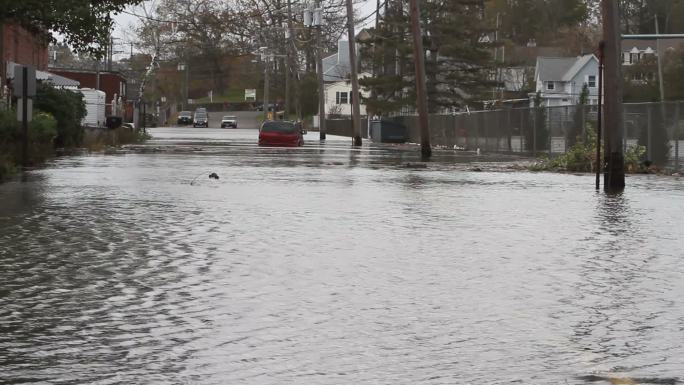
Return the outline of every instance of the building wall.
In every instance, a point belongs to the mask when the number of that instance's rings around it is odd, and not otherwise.
[[[326,112],[329,114],[332,110],[341,115],[352,115],[352,105],[348,95],[351,94],[351,84],[347,84],[346,82],[338,82],[326,86],[325,98]],[[337,100],[336,96],[337,92],[347,92],[347,103],[343,104],[337,104]],[[360,115],[366,115],[366,108],[364,104],[360,104]],[[368,97],[370,93],[361,89],[361,93],[363,97]]]
[[[111,114],[111,103],[114,95],[121,96],[124,101],[126,100],[125,94],[127,85],[125,78],[121,75],[117,73],[100,72],[100,90],[105,92],[106,96],[106,102],[107,106],[106,111],[107,116]],[[97,73],[93,71],[62,70],[52,68],[50,72],[75,80],[79,81],[81,88],[96,88],[97,84]]]
[[[598,61],[591,60],[581,69],[573,79],[574,86],[572,91],[574,99],[578,102],[579,100],[579,94],[581,93],[584,83],[586,82],[589,75],[595,76],[596,86],[589,88],[589,99],[598,99]]]
[[[34,35],[18,25],[10,23],[3,23],[0,27],[0,56],[1,60],[0,73],[0,77],[4,81],[6,77],[7,63],[10,62],[27,65],[33,65],[39,70],[46,70],[48,66],[48,48],[47,41],[43,40],[40,36]]]

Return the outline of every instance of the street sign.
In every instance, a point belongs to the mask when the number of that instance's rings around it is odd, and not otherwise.
[[[27,66],[15,65],[14,68],[13,91],[13,95],[18,98],[24,97],[23,92],[23,80],[24,82],[23,73],[23,69],[27,67],[27,96],[32,97],[36,95],[36,71],[35,67],[31,66]]]
[[[18,98],[17,107],[17,121],[22,122],[23,120],[23,98],[19,99]],[[31,122],[32,121],[33,111],[33,100],[29,98],[27,101],[27,122]]]
[[[245,99],[246,101],[251,100],[256,100],[256,89],[245,89]]]

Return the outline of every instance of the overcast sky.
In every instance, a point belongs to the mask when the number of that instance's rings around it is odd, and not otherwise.
[[[134,38],[134,27],[139,21],[137,17],[129,14],[122,13],[114,17],[115,23],[114,32],[113,36],[117,39],[115,50],[125,52],[115,56],[116,60],[124,57],[128,57],[130,52],[130,43]],[[366,16],[375,11],[376,4],[376,0],[365,0],[364,3],[355,5],[355,11],[357,14],[357,18]],[[362,28],[372,26],[375,18],[371,17],[362,25],[357,27],[357,31]],[[129,7],[127,11],[137,14],[143,14],[139,7]],[[346,35],[344,35],[342,40],[346,40]]]

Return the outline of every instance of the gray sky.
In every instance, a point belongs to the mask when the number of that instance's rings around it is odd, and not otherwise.
[[[122,13],[114,17],[115,23],[114,33],[113,35],[117,40],[116,50],[124,51],[126,52],[115,56],[115,59],[119,59],[124,57],[128,57],[130,52],[130,43],[134,38],[134,27],[138,22],[138,18],[129,14]],[[376,4],[376,0],[365,0],[364,3],[355,5],[355,10],[357,14],[357,17],[363,17],[375,11]],[[357,31],[362,28],[371,26],[375,19],[373,16],[366,21],[364,25],[357,26]],[[137,14],[143,14],[139,7],[128,7],[127,11]],[[342,38],[346,41],[346,35]]]

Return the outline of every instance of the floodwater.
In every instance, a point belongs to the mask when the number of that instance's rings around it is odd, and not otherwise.
[[[626,193],[614,197],[593,191],[594,176],[511,171],[486,156],[477,157],[484,172],[469,171],[471,156],[440,155],[424,169],[413,165],[417,152],[400,147],[365,146],[351,151],[349,139],[331,139],[322,146],[310,133],[305,148],[257,148],[255,130],[156,129],[153,141],[118,154],[62,157],[18,180],[0,185],[0,384],[541,384],[678,383],[684,376],[684,180],[670,177],[630,176]]]

